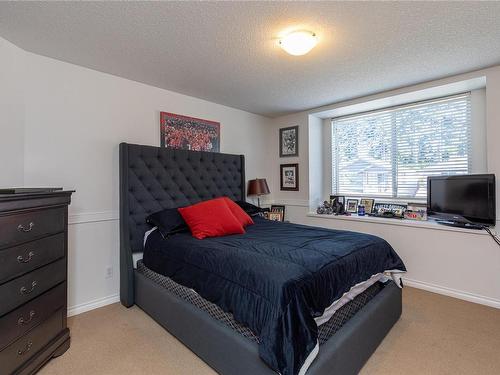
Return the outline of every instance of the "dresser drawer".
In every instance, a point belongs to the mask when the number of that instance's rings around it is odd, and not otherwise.
[[[10,374],[13,372],[41,349],[60,332],[64,329],[63,324],[63,310],[59,310],[48,319],[41,324],[30,331],[0,352],[0,374]]]
[[[21,275],[64,256],[65,246],[65,237],[64,232],[56,235],[50,236],[45,238],[2,250],[0,250],[0,284],[8,280]]]
[[[22,243],[36,239],[46,235],[58,233],[64,231],[65,227],[65,212],[66,208],[55,208],[28,212],[2,216],[0,218],[0,248],[6,246]]]
[[[0,316],[31,300],[54,286],[65,280],[66,276],[66,257],[62,259],[38,269],[30,273],[8,282],[0,286]]]
[[[2,349],[45,320],[57,310],[65,306],[66,296],[66,283],[62,283],[43,294],[6,315],[0,318],[0,351]]]

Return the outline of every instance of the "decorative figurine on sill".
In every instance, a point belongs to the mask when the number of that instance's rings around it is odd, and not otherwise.
[[[327,201],[324,201],[322,206],[317,207],[317,213],[319,214],[336,215],[343,215],[345,212],[344,204],[338,200],[336,199],[331,202],[331,203]]]
[[[332,207],[328,201],[324,201],[322,205],[318,207],[316,212],[319,214],[323,214],[332,215],[333,213]]]

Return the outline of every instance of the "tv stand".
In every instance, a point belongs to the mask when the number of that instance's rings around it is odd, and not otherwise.
[[[478,230],[482,230],[484,226],[480,224],[468,223],[456,221],[440,220],[436,220],[437,223],[448,226],[462,228]]]

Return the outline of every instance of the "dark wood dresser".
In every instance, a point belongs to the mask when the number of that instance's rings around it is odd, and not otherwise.
[[[13,374],[33,374],[51,358],[62,354],[70,347],[70,335],[67,326],[67,277],[68,207],[70,203],[72,191],[61,191],[11,194],[0,194],[0,375]]]

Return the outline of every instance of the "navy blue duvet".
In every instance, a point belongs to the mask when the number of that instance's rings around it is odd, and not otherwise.
[[[201,296],[233,314],[236,320],[248,326],[260,338],[259,355],[273,369],[284,375],[297,375],[306,358],[316,346],[318,330],[314,318],[322,315],[325,309],[356,284],[366,280],[375,274],[388,270],[406,270],[400,258],[385,240],[371,235],[278,222],[255,218],[255,225],[247,227],[247,234],[197,240],[188,233],[176,234],[164,240],[157,230],[149,236],[145,248],[143,262],[148,268],[198,292]]]

